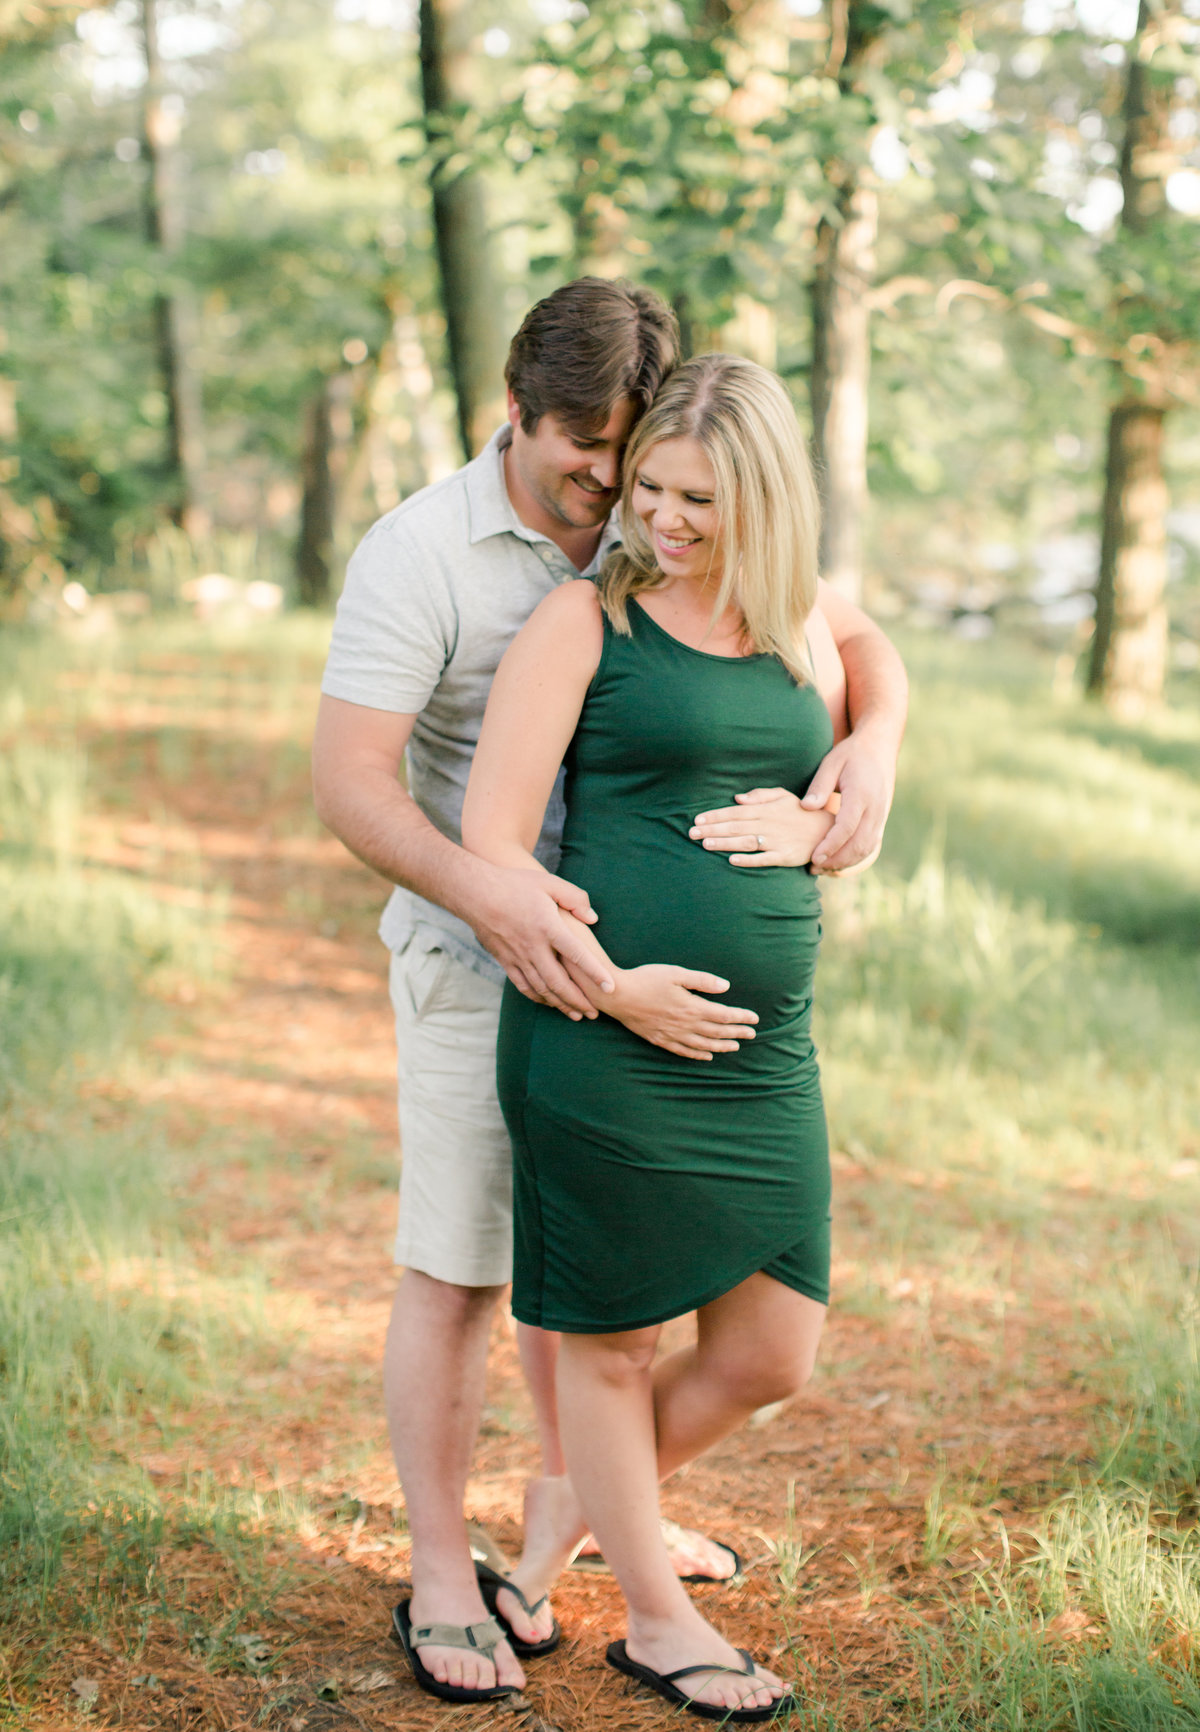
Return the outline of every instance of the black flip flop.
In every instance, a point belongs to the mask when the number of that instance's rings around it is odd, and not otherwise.
[[[607,1663],[620,1672],[646,1685],[669,1702],[698,1716],[727,1723],[767,1722],[798,1711],[801,1704],[790,1691],[769,1706],[741,1709],[699,1702],[678,1687],[677,1681],[693,1674],[721,1672],[752,1678],[756,1676],[753,1658],[748,1650],[737,1649],[744,1662],[743,1669],[705,1664],[687,1666],[662,1674],[628,1657],[624,1640],[609,1644],[606,1654]]]
[[[485,1687],[458,1686],[441,1682],[425,1667],[417,1651],[419,1645],[448,1646],[482,1654],[490,1660],[498,1643],[506,1638],[492,1619],[470,1626],[438,1624],[413,1628],[410,1617],[410,1600],[404,1600],[394,1608],[392,1621],[393,1635],[405,1652],[416,1683],[423,1690],[440,1699],[457,1703],[473,1703],[495,1700],[521,1694],[515,1685],[496,1685]]]
[[[744,1560],[734,1548],[722,1542],[713,1540],[709,1542],[732,1558],[735,1567],[729,1575],[713,1576],[706,1573],[696,1573],[678,1577],[684,1584],[700,1584],[729,1586],[743,1576],[745,1568]]]
[[[678,1577],[681,1582],[689,1585],[730,1586],[743,1576],[745,1569],[744,1560],[734,1548],[722,1542],[713,1540],[709,1542],[733,1558],[734,1570],[728,1575],[716,1576],[701,1572]],[[576,1570],[611,1574],[611,1568],[601,1553],[593,1553],[573,1559],[569,1567]]]
[[[548,1636],[538,1641],[529,1641],[519,1636],[497,1605],[497,1596],[502,1589],[506,1589],[514,1595],[528,1616],[533,1618],[549,1596],[544,1595],[531,1605],[522,1591],[509,1577],[497,1571],[484,1561],[475,1560],[475,1570],[484,1601],[489,1611],[501,1626],[514,1653],[521,1659],[537,1658],[553,1652],[561,1642],[562,1632],[558,1620],[554,1619],[552,1631]]]

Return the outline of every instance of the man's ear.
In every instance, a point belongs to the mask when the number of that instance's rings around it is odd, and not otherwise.
[[[511,387],[506,387],[507,417],[514,430],[519,427],[521,418],[520,410]]]

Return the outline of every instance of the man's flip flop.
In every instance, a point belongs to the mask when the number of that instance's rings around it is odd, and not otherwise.
[[[502,1626],[507,1640],[518,1658],[530,1659],[550,1654],[560,1645],[562,1632],[556,1617],[550,1635],[538,1641],[529,1641],[519,1636],[497,1605],[498,1592],[505,1588],[514,1595],[527,1615],[533,1619],[549,1597],[544,1595],[531,1605],[522,1591],[508,1576],[495,1570],[486,1562],[475,1560],[475,1570],[484,1601],[493,1617]]]
[[[479,1653],[494,1664],[494,1650],[506,1637],[496,1622],[491,1618],[469,1626],[441,1623],[413,1628],[410,1617],[410,1600],[404,1600],[393,1610],[393,1634],[404,1650],[417,1685],[431,1695],[454,1703],[471,1703],[494,1700],[521,1694],[516,1686],[495,1684],[483,1687],[459,1686],[441,1682],[425,1667],[416,1649],[421,1645],[435,1645]]]
[[[678,1687],[678,1680],[696,1674],[728,1673],[737,1677],[747,1676],[752,1679],[756,1676],[753,1658],[748,1650],[737,1649],[744,1662],[743,1669],[705,1664],[687,1666],[662,1674],[633,1660],[628,1656],[624,1640],[609,1644],[606,1654],[607,1662],[620,1672],[646,1685],[668,1701],[698,1716],[727,1723],[767,1722],[798,1711],[801,1704],[790,1691],[768,1706],[741,1709],[699,1702]]]

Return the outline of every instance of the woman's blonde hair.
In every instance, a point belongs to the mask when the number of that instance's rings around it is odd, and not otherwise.
[[[698,357],[677,368],[661,386],[650,408],[638,423],[626,451],[619,517],[623,542],[606,560],[598,585],[601,603],[616,632],[629,635],[628,598],[667,582],[632,502],[638,469],[652,447],[670,439],[689,438],[700,444],[712,466],[723,550],[722,576],[714,601],[714,623],[732,602],[743,612],[747,636],[756,651],[775,654],[799,683],[811,677],[804,647],[804,627],[817,595],[819,503],[808,457],[787,392],[777,376],[753,361],[715,352]]]

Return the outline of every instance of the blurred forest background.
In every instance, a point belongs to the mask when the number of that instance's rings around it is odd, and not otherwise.
[[[458,465],[499,423],[504,344],[533,299],[578,272],[628,273],[673,301],[690,348],[724,345],[778,367],[814,440],[826,489],[825,572],[887,622],[912,671],[913,708],[884,855],[873,873],[825,891],[826,944],[816,1011],[837,1185],[835,1300],[813,1388],[669,1484],[669,1513],[737,1544],[748,1572],[711,1610],[801,1687],[804,1732],[1200,1732],[1200,190],[1200,0],[885,0],[277,0],[122,0],[110,7],[0,0],[0,1714],[13,1727],[432,1732],[446,1723],[386,1642],[409,1536],[380,1412],[378,1368],[394,1284],[388,1244],[396,1166],[394,1054],[377,920],[385,889],[317,824],[307,762],[320,673],[345,555],[373,517]],[[569,1572],[555,1592],[567,1640],[530,1675],[527,1732],[656,1732],[659,1699],[626,1693],[602,1656],[622,1616],[611,1580]],[[512,1550],[537,1441],[512,1337],[498,1324],[468,1507]]]
[[[86,608],[96,592],[213,604],[266,582],[302,604],[335,595],[346,554],[371,519],[475,450],[499,421],[503,349],[531,300],[580,272],[631,275],[656,287],[677,307],[689,349],[727,346],[779,368],[811,430],[826,481],[825,573],[882,615],[904,613],[980,637],[1007,617],[1052,635],[1092,689],[1132,714],[1159,700],[1169,668],[1192,675],[1200,658],[1200,270],[1200,4],[1195,0],[995,0],[662,0],[419,0],[121,0],[113,7],[4,0],[0,196],[0,556],[9,613]],[[268,610],[279,597],[259,586],[248,602]]]

